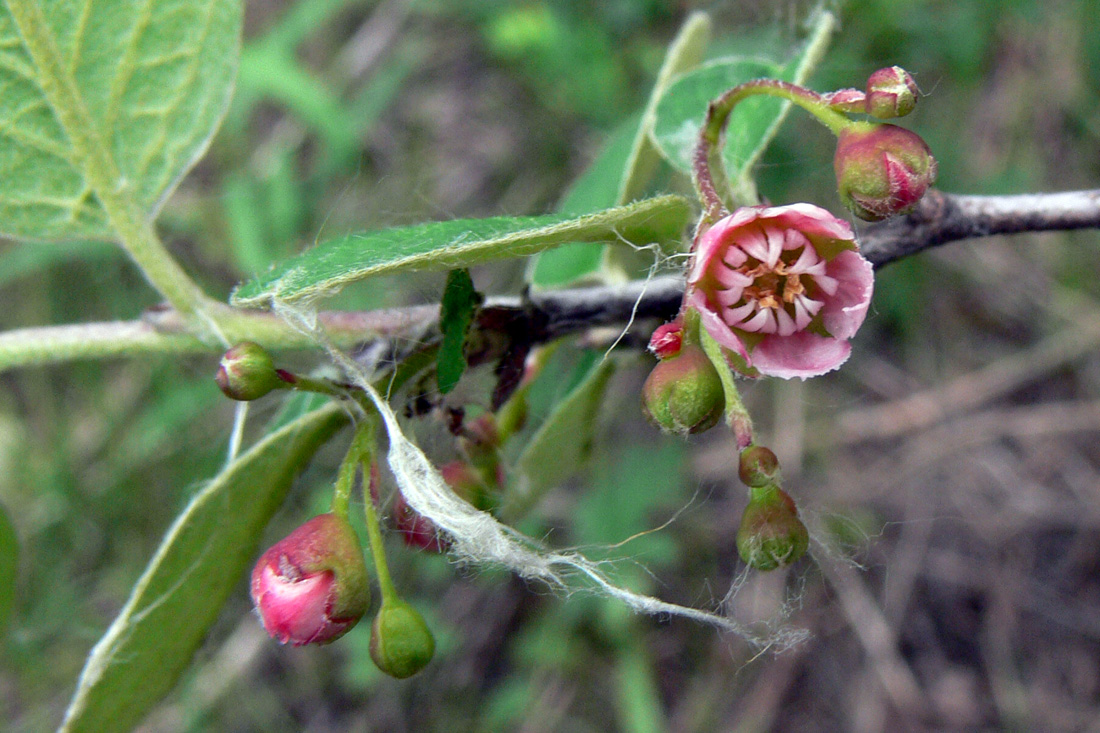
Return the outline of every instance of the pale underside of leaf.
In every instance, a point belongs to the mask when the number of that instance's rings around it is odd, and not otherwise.
[[[410,270],[433,270],[463,268],[486,261],[530,255],[571,242],[597,242],[644,245],[678,242],[690,212],[688,201],[678,196],[662,196],[580,217],[561,215],[516,218],[508,217],[438,222],[352,235],[321,244],[276,266],[272,271],[242,286],[233,294],[233,304],[253,307],[307,300],[331,294],[347,284],[377,275]]]
[[[179,180],[203,153],[228,104],[236,68],[241,22],[240,0],[134,0],[130,2],[5,0],[0,6],[0,233],[19,238],[52,239],[79,237],[110,239],[116,234],[101,203],[101,186],[122,193],[143,216],[151,219]]]
[[[837,26],[836,18],[830,11],[819,10],[810,22],[810,35],[798,53],[784,64],[766,59],[732,57],[714,60],[675,79],[657,107],[657,120],[652,133],[653,141],[668,161],[680,171],[690,174],[693,154],[708,103],[736,85],[758,78],[775,78],[803,85],[817,65]],[[737,105],[729,117],[722,154],[730,179],[742,189],[747,185],[751,170],[777,132],[789,109],[789,103],[769,98],[750,98]]]
[[[284,499],[295,475],[319,446],[348,419],[338,405],[330,404],[275,430],[231,464],[195,496],[174,523],[114,622],[89,655],[61,730],[99,732],[131,730],[182,674],[232,590],[239,586],[253,557],[262,530]]]

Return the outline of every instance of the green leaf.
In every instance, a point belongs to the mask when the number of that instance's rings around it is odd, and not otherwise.
[[[631,154],[639,125],[640,115],[634,115],[616,129],[600,155],[573,184],[558,207],[560,212],[579,216],[615,206],[618,202],[620,179]],[[574,243],[541,253],[531,259],[527,273],[527,282],[537,289],[545,289],[569,285],[600,272],[604,261],[606,245],[591,243]]]
[[[785,64],[763,59],[729,58],[716,60],[681,76],[673,82],[657,107],[657,119],[653,133],[654,142],[669,162],[683,172],[691,174],[691,158],[709,102],[734,86],[756,78],[773,78],[804,84],[820,60],[837,26],[836,18],[832,13],[822,10],[812,19],[810,34],[800,51]],[[723,158],[730,179],[743,188],[750,170],[775,135],[789,108],[790,104],[773,98],[753,97],[738,104],[731,113],[727,127]]]
[[[265,437],[196,494],[173,525],[114,622],[89,655],[62,727],[64,731],[130,730],[163,695],[169,691],[188,664],[230,593],[239,586],[254,556],[261,531],[282,502],[297,472],[317,449],[347,418],[336,404],[309,414]]]
[[[14,607],[16,586],[19,549],[18,538],[6,508],[0,504],[0,639],[4,636]]]
[[[460,268],[490,260],[524,256],[572,242],[645,243],[678,241],[690,211],[688,202],[680,196],[663,196],[577,218],[561,215],[530,217],[508,217],[440,222],[355,234],[323,243],[275,266],[273,270],[239,288],[233,295],[233,303],[240,306],[259,306],[329,295],[352,282],[385,273],[412,270]]]
[[[0,233],[25,238],[113,238],[115,231],[101,202],[104,196],[123,199],[146,220],[151,219],[175,185],[204,151],[229,102],[236,66],[242,17],[240,0],[148,0],[142,2],[7,0],[0,8],[0,163]]]
[[[467,364],[464,352],[466,338],[477,308],[482,303],[482,297],[475,289],[468,270],[464,269],[456,269],[449,272],[441,304],[440,327],[443,335],[437,357],[437,382],[441,393],[446,394],[454,389],[466,368]]]
[[[616,204],[625,203],[643,195],[645,187],[656,170],[660,159],[659,153],[651,141],[652,131],[656,121],[656,109],[673,77],[696,67],[702,60],[710,40],[711,22],[708,15],[702,12],[695,12],[687,19],[669,48],[642,116],[622,178]]]
[[[682,172],[690,174],[693,153],[709,102],[734,86],[758,78],[783,78],[783,66],[764,60],[736,58],[714,61],[680,77],[672,84],[658,105],[653,137],[656,144],[669,162]],[[724,157],[731,176],[736,177],[766,137],[769,129],[782,111],[783,102],[772,98],[754,97],[743,101],[736,106],[730,116],[726,134]]]
[[[521,517],[534,505],[545,491],[561,483],[577,471],[588,455],[606,388],[615,368],[615,360],[593,351],[588,357],[590,362],[578,364],[577,372],[585,375],[583,380],[560,402],[524,448],[516,463],[518,482],[502,510],[505,517]]]
[[[711,23],[706,13],[697,12],[689,16],[669,48],[645,109],[619,126],[602,152],[573,185],[559,207],[561,212],[581,214],[623,204],[642,196],[660,163],[660,154],[651,141],[651,131],[656,119],[656,106],[673,77],[694,67],[701,61],[709,39]],[[575,283],[588,276],[597,275],[606,268],[607,246],[587,244],[574,244],[537,255],[528,271],[528,282],[536,288],[553,288]]]

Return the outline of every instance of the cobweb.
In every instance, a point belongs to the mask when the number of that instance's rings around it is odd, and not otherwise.
[[[786,624],[794,604],[788,600],[774,617],[765,623],[743,624],[733,617],[730,602],[745,579],[737,579],[715,611],[679,605],[624,588],[607,575],[602,568],[605,563],[592,560],[578,550],[557,550],[508,526],[454,494],[424,452],[407,437],[390,405],[371,383],[371,377],[361,365],[334,344],[320,326],[313,311],[298,305],[275,301],[274,311],[293,327],[309,335],[371,400],[384,424],[389,444],[386,461],[406,502],[450,539],[449,551],[456,561],[477,566],[503,567],[528,580],[540,581],[563,595],[584,591],[621,602],[637,613],[661,617],[682,617],[732,633],[759,649],[786,650],[808,638],[809,631]]]

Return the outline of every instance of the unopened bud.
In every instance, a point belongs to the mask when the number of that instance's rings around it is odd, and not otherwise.
[[[221,360],[215,379],[222,392],[232,399],[243,401],[255,400],[278,388],[286,386],[276,369],[271,355],[259,344],[245,341],[238,344],[226,351]]]
[[[445,551],[449,545],[447,538],[432,521],[415,511],[399,492],[392,502],[391,513],[393,525],[397,529],[406,545],[413,548],[433,553],[440,553]]]
[[[854,123],[840,133],[834,164],[839,194],[844,203],[856,216],[869,221],[875,221],[911,211],[935,180],[937,165],[927,145],[920,136],[906,129],[890,124]]]
[[[914,108],[918,99],[919,90],[911,75],[900,67],[894,66],[881,69],[873,73],[868,80],[866,98],[866,112],[877,118],[886,119],[908,115]]]
[[[422,616],[409,604],[400,600],[385,601],[372,624],[369,652],[372,659],[381,671],[395,678],[403,679],[413,676],[429,663],[434,654],[435,644],[433,636]]]
[[[798,560],[806,553],[809,543],[808,531],[797,515],[797,509],[791,497],[777,487],[772,487],[770,491],[755,492],[744,512],[736,540],[739,555],[745,563],[756,569],[765,571],[787,566]]]
[[[722,416],[724,405],[724,392],[718,372],[700,347],[691,345],[683,347],[678,355],[658,362],[648,377],[642,389],[644,411],[650,421],[666,432],[683,435],[701,432],[714,426]]]
[[[364,615],[369,605],[370,595],[366,569],[358,539],[346,520],[334,514],[323,514],[311,519],[264,553],[253,570],[251,581],[251,596],[266,631],[281,643],[290,643],[296,646],[331,642],[350,630]]]
[[[764,446],[754,445],[742,451],[740,456],[739,477],[745,485],[754,488],[761,488],[768,485],[778,485],[780,481],[778,460],[774,452]]]
[[[649,343],[648,348],[657,358],[662,360],[676,356],[681,350],[682,343],[683,323],[679,320],[660,325],[654,332]]]

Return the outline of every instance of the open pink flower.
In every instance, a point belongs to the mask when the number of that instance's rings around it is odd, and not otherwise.
[[[850,225],[818,207],[803,203],[781,207],[744,207],[715,223],[699,240],[688,281],[688,305],[699,312],[702,326],[728,351],[732,365],[749,376],[810,377],[838,368],[850,356],[849,340],[862,324],[869,306],[873,285],[873,269],[859,253]]]

